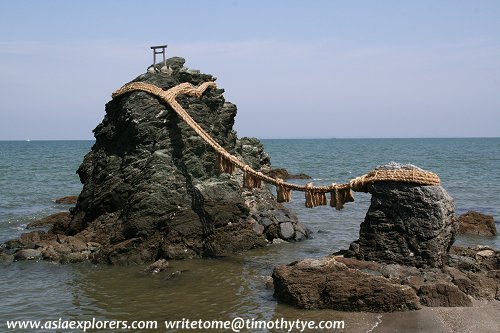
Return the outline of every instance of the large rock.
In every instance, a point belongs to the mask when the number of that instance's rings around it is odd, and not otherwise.
[[[308,235],[307,229],[300,225],[295,216],[275,201],[270,191],[264,187],[248,191],[242,187],[242,172],[230,176],[215,169],[216,153],[160,99],[144,92],[132,92],[110,101],[106,106],[106,117],[94,130],[96,142],[77,171],[84,186],[72,211],[72,218],[66,233],[82,240],[99,244],[98,250],[91,252],[90,256],[93,261],[120,264],[150,262],[160,259],[179,259],[226,255],[266,245],[276,237],[298,240]],[[200,97],[179,96],[177,100],[198,124],[228,151],[245,161],[255,169],[270,168],[269,158],[258,139],[246,138],[239,140],[233,128],[236,106],[223,98],[223,89],[209,89]],[[175,57],[167,60],[165,70],[143,74],[134,80],[151,83],[166,90],[186,81],[195,85],[216,80],[213,76],[186,69],[183,58]]]
[[[275,289],[275,295],[280,302],[290,304],[300,308],[311,309],[332,309],[342,311],[360,311],[385,312],[420,309],[419,299],[411,287],[391,282],[389,279],[364,272],[358,269],[353,269],[338,261],[334,258],[324,258],[319,260],[307,259],[288,265],[277,266],[273,272],[273,281]]]
[[[469,234],[485,236],[495,236],[497,233],[495,222],[493,216],[484,214],[477,212],[473,211],[469,211],[459,216],[459,234]]]
[[[358,259],[372,260],[381,262],[394,263],[418,267],[440,267],[444,265],[448,251],[453,243],[458,226],[454,213],[454,207],[453,200],[441,186],[423,186],[405,183],[393,182],[381,182],[368,185],[368,190],[372,195],[371,204],[365,218],[360,228],[359,239],[352,244],[350,249]]]
[[[462,268],[446,266],[442,268],[420,268],[395,264],[387,264],[338,256],[319,259],[307,259],[284,266],[277,266],[273,273],[273,283],[277,300],[300,308],[315,309],[327,308],[344,311],[366,311],[385,312],[417,309],[421,306],[436,307],[468,307],[473,305],[472,299],[484,301],[500,300],[500,253],[495,250],[487,259],[476,254],[486,250],[457,248],[452,251],[467,256],[477,269],[470,271]]]

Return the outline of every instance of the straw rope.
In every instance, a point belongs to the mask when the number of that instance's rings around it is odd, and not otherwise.
[[[344,203],[355,201],[351,191],[361,191],[366,192],[368,183],[385,181],[404,182],[425,185],[440,185],[440,180],[436,174],[419,169],[374,170],[362,176],[352,179],[349,183],[339,184],[334,183],[328,186],[313,186],[313,184],[301,185],[285,182],[279,178],[272,178],[254,169],[231,154],[211,137],[183,108],[175,99],[180,94],[196,97],[200,97],[209,88],[216,88],[215,82],[205,82],[196,87],[189,83],[182,83],[167,90],[145,82],[132,82],[115,91],[111,97],[116,98],[127,93],[137,91],[143,91],[158,97],[169,105],[177,114],[185,122],[208,144],[217,152],[216,166],[220,171],[232,174],[236,167],[242,170],[244,174],[243,179],[244,186],[250,189],[260,187],[262,182],[276,186],[277,202],[289,202],[291,198],[291,190],[305,192],[306,207],[310,208],[327,204],[326,193],[330,193],[330,205],[338,210],[343,208]]]

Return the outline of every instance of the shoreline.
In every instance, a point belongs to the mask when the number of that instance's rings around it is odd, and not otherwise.
[[[496,333],[500,324],[500,301],[495,300],[491,301],[483,301],[473,300],[473,307],[425,307],[420,310],[407,313],[404,317],[399,313],[387,313],[382,315],[380,324],[371,332],[375,333],[392,332],[406,332],[449,333],[453,332],[470,333]]]

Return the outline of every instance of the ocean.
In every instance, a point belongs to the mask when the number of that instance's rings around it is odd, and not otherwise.
[[[174,275],[162,274],[151,276],[143,273],[143,267],[112,267],[87,264],[63,265],[42,262],[20,262],[0,265],[0,282],[2,293],[0,308],[0,330],[5,332],[5,320],[85,320],[93,318],[111,320],[134,320],[227,319],[238,317],[272,320],[276,318],[320,320],[326,318],[345,321],[346,328],[343,332],[377,332],[380,321],[395,322],[409,332],[432,331],[431,323],[419,319],[420,311],[397,315],[391,314],[345,313],[330,311],[302,311],[276,303],[265,282],[275,264],[286,264],[299,259],[324,256],[349,246],[350,242],[356,239],[370,200],[370,194],[355,193],[356,202],[347,204],[344,210],[337,211],[329,207],[304,208],[303,193],[294,193],[292,201],[286,205],[297,214],[302,223],[313,231],[312,238],[303,242],[278,244],[226,258],[184,261],[172,263]],[[454,139],[262,139],[274,167],[283,167],[294,173],[303,172],[311,176],[315,184],[324,185],[346,181],[369,171],[378,165],[393,161],[413,164],[436,173],[440,176],[443,186],[454,199],[457,215],[472,209],[493,216],[500,231],[500,138],[458,138]],[[0,243],[19,236],[29,222],[70,207],[53,203],[54,199],[68,195],[78,195],[82,186],[75,172],[94,141],[0,141]],[[500,248],[500,237],[483,237],[459,236],[456,245],[484,245]],[[294,181],[303,184],[305,180]]]

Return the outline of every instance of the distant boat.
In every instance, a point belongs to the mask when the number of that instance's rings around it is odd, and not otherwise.
[[[29,142],[32,140],[28,139],[24,141]]]

